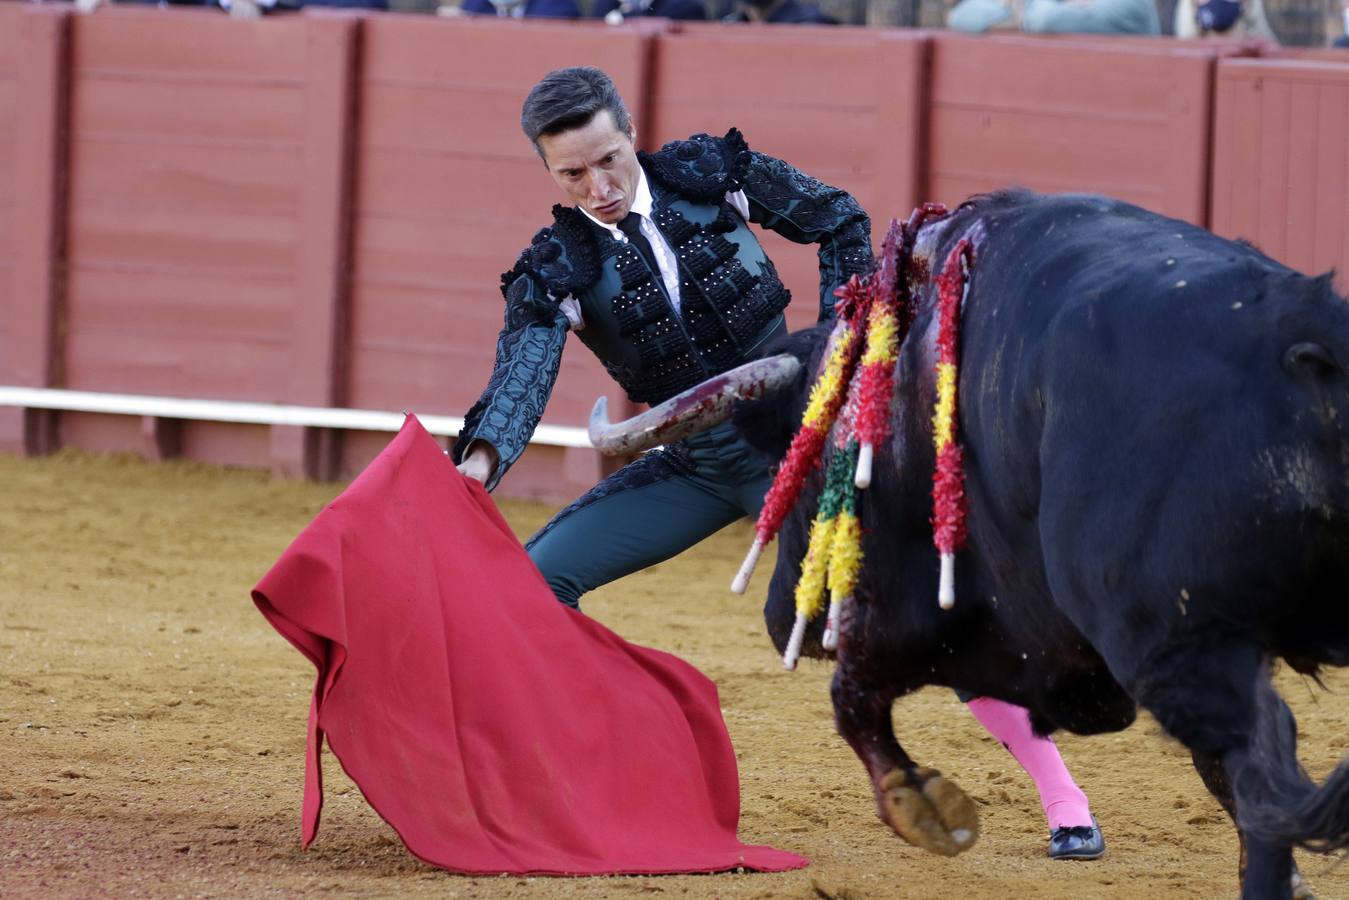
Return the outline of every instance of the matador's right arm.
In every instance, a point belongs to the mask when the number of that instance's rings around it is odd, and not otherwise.
[[[450,454],[457,465],[479,444],[485,443],[494,449],[499,460],[484,486],[492,490],[525,449],[543,413],[556,380],[569,323],[560,301],[580,290],[587,278],[593,279],[594,261],[574,258],[579,251],[572,242],[562,242],[555,232],[559,225],[540,231],[512,269],[502,276],[502,293],[505,300],[505,322],[498,338],[492,374],[481,396],[465,416],[465,423]]]

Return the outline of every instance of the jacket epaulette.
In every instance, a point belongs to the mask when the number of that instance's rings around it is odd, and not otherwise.
[[[638,153],[651,177],[665,188],[696,202],[718,203],[726,194],[741,190],[753,159],[748,146],[738,129],[732,128],[721,138],[699,133],[686,140],[670,142],[654,153]]]
[[[544,321],[551,321],[560,300],[588,289],[599,278],[599,261],[595,236],[578,210],[558,204],[553,207],[554,223],[536,233],[529,246],[521,253],[513,267],[501,275],[501,293],[508,302],[524,302],[547,307],[533,310],[537,317]],[[544,292],[529,292],[534,295],[528,299],[520,278],[526,274],[544,288]]]

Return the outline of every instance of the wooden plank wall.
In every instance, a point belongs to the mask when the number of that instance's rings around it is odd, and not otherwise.
[[[7,304],[0,303],[6,322],[0,344],[0,365],[13,384],[43,388],[61,383],[63,362],[60,350],[65,223],[64,216],[68,154],[66,127],[68,52],[68,18],[63,9],[43,6],[34,8],[5,8],[8,53],[0,54],[11,59],[9,139],[8,193],[8,237],[2,241],[8,255]],[[59,445],[59,417],[48,410],[0,409],[0,448],[31,453],[48,453]]]
[[[156,12],[137,15],[83,16],[74,19],[67,368],[66,387],[152,394],[171,382],[184,397],[284,401],[288,321],[294,286],[304,115],[304,28],[301,20],[218,23],[198,16]]]
[[[1207,219],[1208,157],[1212,70],[1217,49],[1211,45],[1143,40],[1049,40],[1027,37],[984,38],[944,33],[933,35],[933,66],[926,194],[929,199],[952,204],[972,194],[1015,184],[1046,192],[1087,191],[1107,194],[1202,225]]]
[[[18,35],[21,7],[16,4],[0,4],[0,383],[15,384],[5,350],[8,345],[9,323],[12,316],[13,245],[16,153],[18,121],[17,116]]]
[[[1349,66],[1314,60],[1225,60],[1219,66],[1217,79],[1212,182],[1212,229],[1222,235],[1247,239],[1273,257],[1297,269],[1316,274],[1336,266],[1338,290],[1349,293]]]
[[[236,400],[284,401],[290,353],[290,319],[296,287],[298,222],[304,158],[306,23],[299,18],[251,22],[223,20],[172,10],[102,10],[99,15],[73,17],[68,281],[64,387],[78,389]],[[221,459],[244,451],[248,464],[268,462],[266,430],[197,424],[193,431],[208,431],[192,454]],[[81,445],[140,440],[109,432],[103,417],[66,416],[65,437]]]

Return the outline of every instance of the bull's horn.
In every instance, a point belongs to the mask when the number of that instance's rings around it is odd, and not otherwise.
[[[608,420],[606,397],[598,398],[590,416],[589,437],[593,446],[605,455],[629,455],[703,431],[728,419],[735,402],[760,397],[792,380],[800,370],[801,362],[787,353],[749,362],[711,378],[628,420],[611,424]]]

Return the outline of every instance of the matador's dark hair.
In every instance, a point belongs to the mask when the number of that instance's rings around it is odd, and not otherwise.
[[[631,118],[614,84],[607,74],[595,67],[573,67],[551,71],[531,89],[523,104],[521,116],[521,127],[542,158],[542,151],[538,143],[539,138],[586,126],[601,110],[610,110],[616,129],[626,134],[631,128]]]

